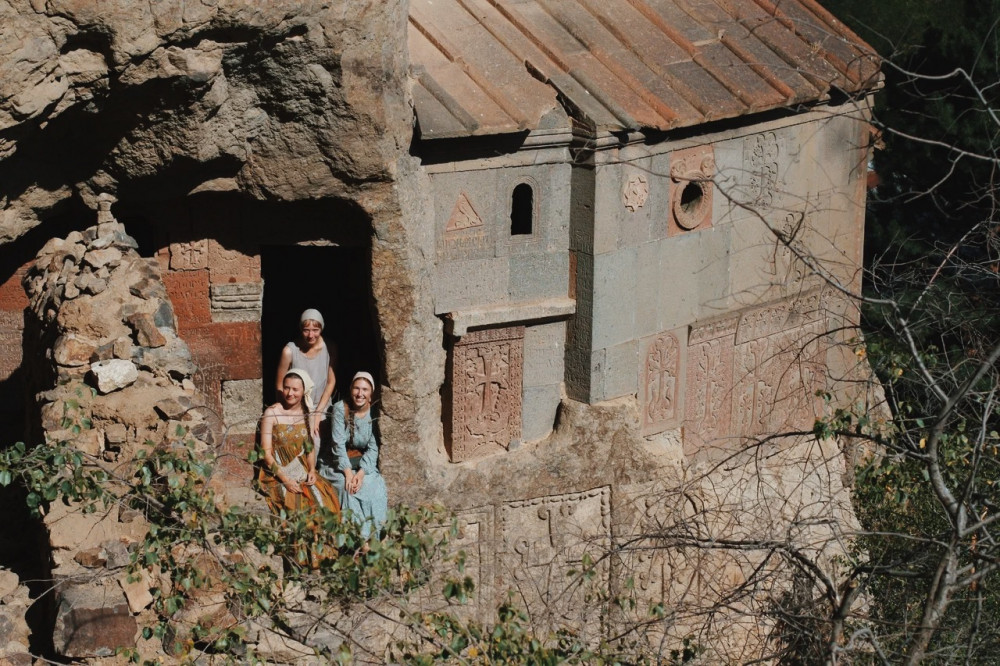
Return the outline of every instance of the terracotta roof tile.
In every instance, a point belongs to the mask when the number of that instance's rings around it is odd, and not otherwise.
[[[825,100],[835,88],[850,94],[872,89],[878,82],[878,61],[872,50],[813,0],[411,0],[409,39],[417,117],[424,139],[518,132],[538,128],[548,113],[564,105],[577,120],[600,130],[669,129],[796,104]]]

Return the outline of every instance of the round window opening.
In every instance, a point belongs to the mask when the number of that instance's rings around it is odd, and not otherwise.
[[[677,223],[681,228],[688,230],[693,229],[701,224],[707,197],[704,183],[697,181],[689,181],[683,188],[679,197],[674,203],[674,216]]]

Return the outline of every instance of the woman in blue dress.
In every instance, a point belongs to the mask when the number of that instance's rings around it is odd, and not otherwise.
[[[352,380],[347,399],[336,403],[333,409],[333,460],[320,461],[320,474],[331,482],[337,490],[341,504],[342,514],[360,523],[363,538],[367,539],[374,532],[376,536],[386,521],[387,507],[387,492],[384,480],[378,470],[378,445],[372,427],[371,406],[374,389],[374,381],[371,374],[362,371],[357,373]]]

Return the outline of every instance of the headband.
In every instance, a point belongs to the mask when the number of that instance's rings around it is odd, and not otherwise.
[[[369,384],[372,390],[374,391],[374,380],[371,374],[365,371],[358,371],[354,376],[352,380],[351,385],[358,379],[365,379]]]

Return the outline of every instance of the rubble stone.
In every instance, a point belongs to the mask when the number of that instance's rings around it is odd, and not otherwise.
[[[92,364],[91,369],[97,380],[97,388],[101,393],[106,394],[127,387],[138,379],[138,370],[133,362],[121,359],[112,359],[107,361],[102,361]]]
[[[65,587],[59,591],[53,641],[58,654],[71,658],[104,657],[112,656],[118,648],[128,647],[134,644],[138,627],[135,619],[131,614],[125,597],[118,585],[85,584]]]

